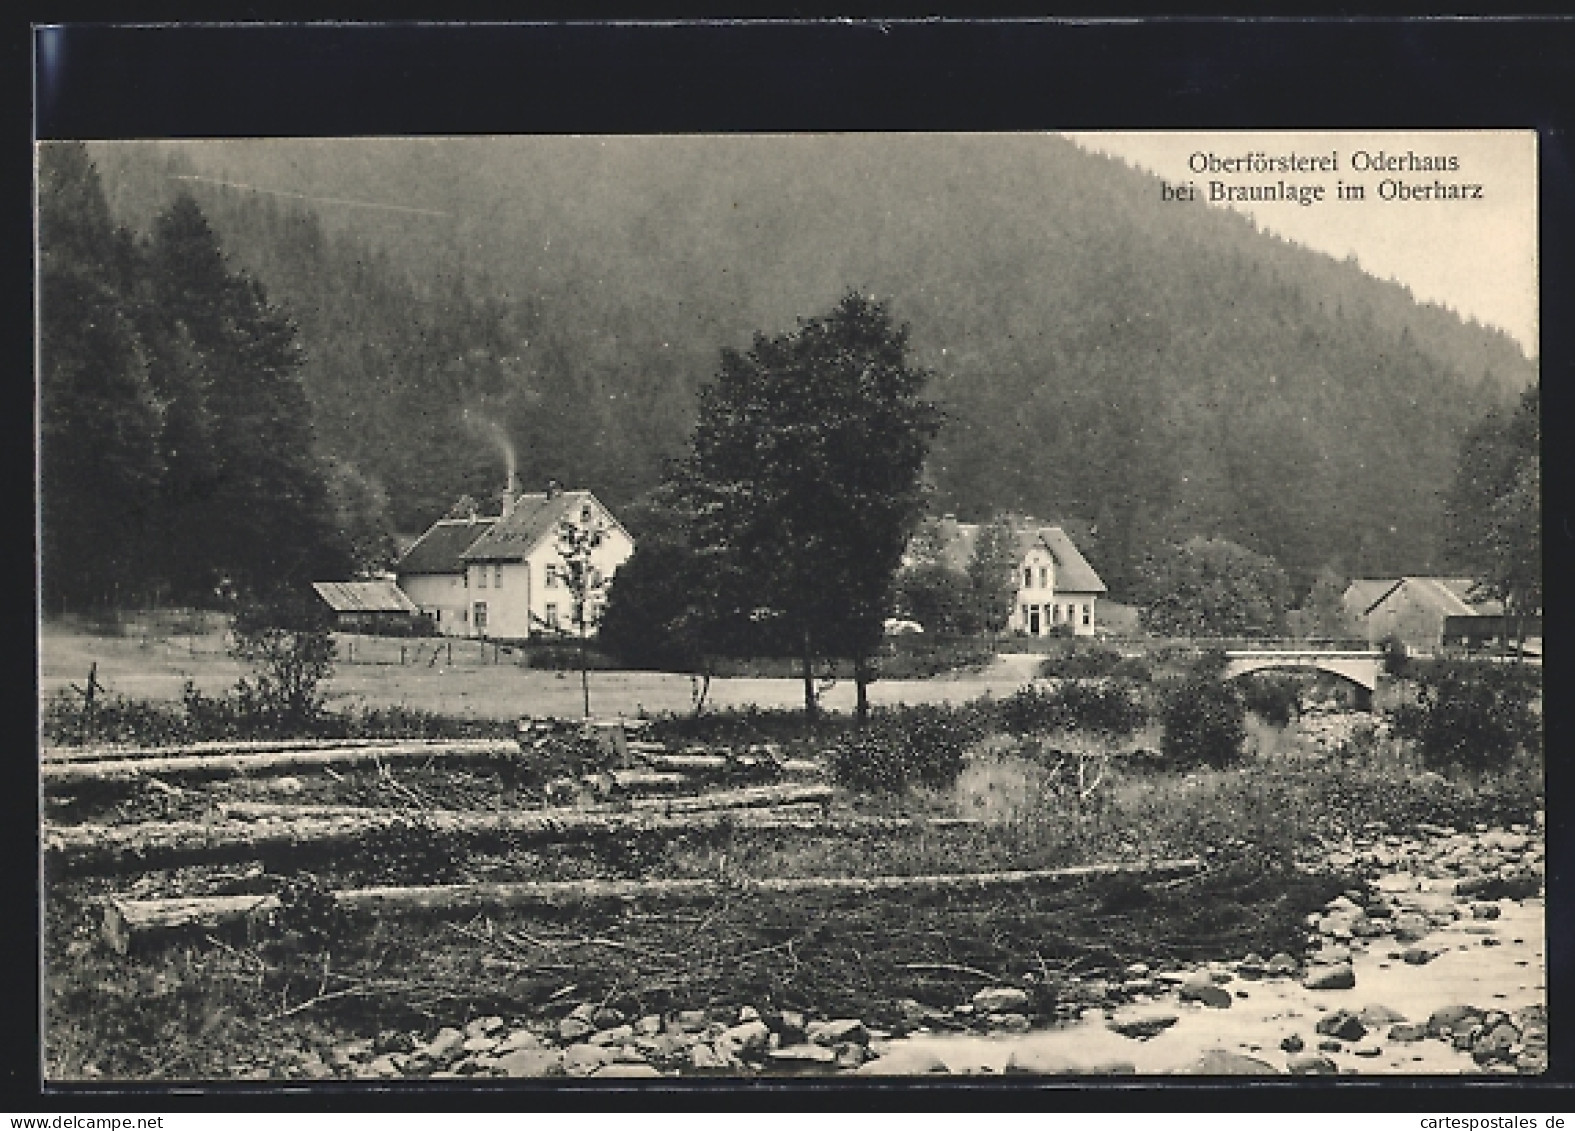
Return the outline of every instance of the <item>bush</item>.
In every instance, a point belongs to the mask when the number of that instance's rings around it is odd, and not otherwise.
[[[836,742],[829,753],[833,778],[839,785],[867,792],[897,792],[913,784],[939,789],[951,787],[960,775],[968,747],[984,736],[984,714],[975,708],[932,705],[876,711],[864,728],[851,731]]]
[[[879,678],[887,680],[922,679],[958,671],[981,671],[994,659],[995,651],[988,642],[972,638],[955,639],[918,634],[888,639],[878,663]]]
[[[1411,662],[1407,647],[1404,642],[1394,635],[1388,635],[1381,644],[1383,670],[1386,675],[1394,679],[1404,678],[1408,675]]]
[[[1254,674],[1237,681],[1241,691],[1246,708],[1270,724],[1279,727],[1287,727],[1296,715],[1302,683],[1296,676]]]
[[[240,712],[254,721],[263,733],[291,734],[308,731],[321,712],[324,698],[322,686],[332,671],[335,648],[328,617],[320,602],[282,598],[247,605],[238,610],[231,625],[231,655],[252,666],[253,676],[239,680],[234,692]]]
[[[1224,769],[1239,761],[1244,753],[1246,734],[1245,718],[1246,705],[1238,689],[1229,683],[1215,679],[1193,678],[1182,682],[1170,691],[1163,706],[1161,750],[1168,763],[1177,768],[1188,768],[1203,765]]]
[[[1083,678],[1120,678],[1142,683],[1149,682],[1152,677],[1151,666],[1142,656],[1126,657],[1118,650],[1102,644],[1085,644],[1080,642],[1063,654],[1049,656],[1041,663],[1038,674],[1042,678],[1078,679]]]
[[[1129,735],[1147,723],[1147,713],[1141,702],[1126,688],[1116,683],[1068,681],[1051,690],[1025,686],[1000,703],[1000,723],[1009,734],[1030,735],[1083,730],[1119,736]]]
[[[1521,665],[1436,661],[1414,667],[1420,684],[1415,701],[1396,708],[1390,715],[1395,735],[1415,741],[1425,763],[1431,767],[1495,768],[1501,766],[1521,750],[1541,751],[1541,722],[1532,705],[1541,688],[1538,672],[1517,670]]]

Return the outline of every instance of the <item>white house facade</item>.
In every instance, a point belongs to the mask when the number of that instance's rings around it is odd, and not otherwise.
[[[503,515],[484,519],[444,519],[413,545],[395,569],[401,586],[446,635],[509,640],[576,634],[573,594],[565,582],[557,534],[564,523],[602,530],[601,542],[591,553],[592,576],[604,584],[633,552],[633,541],[620,523],[589,491],[555,491],[519,495],[506,504]],[[592,594],[585,613],[588,631],[594,633],[604,598],[604,592]]]
[[[1042,524],[1031,518],[1013,518],[1009,523],[1018,544],[1019,556],[1014,571],[1016,591],[1006,628],[1010,632],[1033,636],[1062,635],[1091,636],[1097,631],[1097,600],[1108,592],[1104,583],[1060,526]],[[949,515],[935,521],[927,532],[941,563],[958,572],[966,572],[981,529],[979,524],[959,522]]]

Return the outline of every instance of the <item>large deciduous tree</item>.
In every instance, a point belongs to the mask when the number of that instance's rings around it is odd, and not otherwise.
[[[921,475],[927,452],[941,422],[940,409],[921,395],[928,374],[908,361],[908,328],[895,324],[883,302],[850,292],[829,312],[775,338],[757,335],[749,351],[723,350],[719,374],[701,392],[699,416],[684,474],[694,505],[692,540],[702,553],[727,559],[726,576],[744,580],[748,591],[729,593],[723,604],[745,605],[766,646],[802,660],[807,715],[817,714],[813,672],[818,659],[846,657],[853,661],[860,720],[867,716],[867,686],[876,677],[874,660],[892,604],[893,580],[922,509]]]
[[[1501,600],[1507,616],[1517,622],[1516,636],[1523,639],[1525,617],[1540,610],[1542,604],[1540,453],[1540,418],[1538,389],[1529,386],[1512,414],[1492,413],[1466,436],[1447,504],[1447,547],[1452,560],[1473,575],[1477,596]]]
[[[1146,556],[1138,568],[1142,620],[1147,631],[1166,635],[1192,637],[1271,636],[1283,630],[1288,584],[1285,573],[1274,560],[1226,540],[1194,537],[1183,543],[1166,545]]]

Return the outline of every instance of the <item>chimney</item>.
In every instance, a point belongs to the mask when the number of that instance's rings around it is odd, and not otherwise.
[[[511,514],[515,507],[518,495],[518,487],[516,474],[512,467],[509,470],[502,499],[501,516],[505,519]]]
[[[562,492],[562,487],[559,481],[555,479],[549,479],[546,488],[546,499],[551,500],[556,499]]]

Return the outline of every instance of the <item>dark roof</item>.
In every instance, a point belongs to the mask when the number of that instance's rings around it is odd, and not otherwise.
[[[335,613],[398,613],[416,615],[420,610],[392,580],[355,582],[313,582],[313,588]]]
[[[545,494],[523,494],[517,497],[512,512],[499,520],[488,534],[474,543],[460,555],[463,561],[522,561],[546,538],[554,534],[560,523],[576,516],[586,503],[594,504],[599,513],[607,515],[612,527],[627,536],[621,525],[587,490],[566,490],[549,497]]]
[[[443,519],[438,521],[410,547],[395,565],[395,572],[401,575],[462,573],[465,568],[460,556],[491,530],[498,520],[494,517],[478,518],[472,519]]]
[[[1032,520],[1024,520],[1013,524],[1020,556],[1026,556],[1030,550],[1042,546],[1050,555],[1056,566],[1056,591],[1084,593],[1103,593],[1109,591],[1096,572],[1059,526],[1040,526]],[[941,563],[951,569],[965,571],[974,551],[980,529],[980,524],[961,523],[951,519],[943,519],[937,524],[938,556]]]
[[[1056,591],[1099,593],[1107,592],[1107,588],[1101,579],[1060,527],[1052,526],[1042,528],[1037,532],[1054,559],[1057,567],[1055,585]]]

